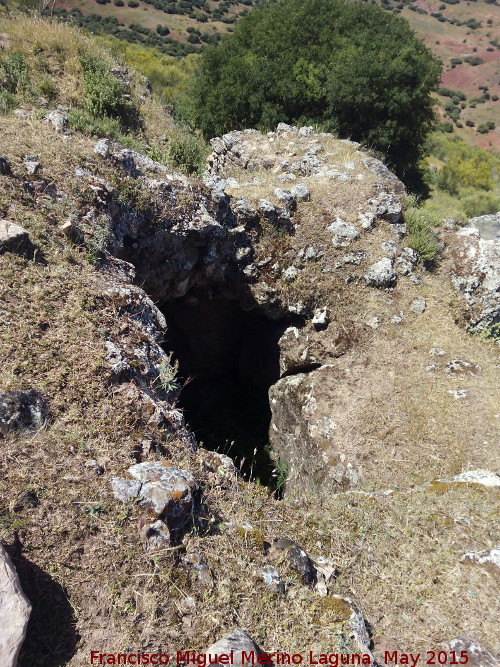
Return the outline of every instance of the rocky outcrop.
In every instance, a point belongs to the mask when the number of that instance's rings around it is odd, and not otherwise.
[[[494,216],[490,215],[471,219],[468,224],[447,238],[452,259],[452,281],[456,289],[463,295],[467,308],[466,316],[471,328],[478,332],[486,332],[500,322],[500,241],[498,231],[500,227],[500,214]]]
[[[500,576],[500,546],[495,548],[485,550],[478,552],[468,552],[461,558],[461,562],[467,563],[480,566],[487,570],[492,574],[498,577]]]
[[[0,616],[1,620],[0,629],[0,664],[4,667],[16,667],[19,653],[26,634],[26,630],[31,610],[30,604],[23,592],[15,569],[4,547],[0,543]]]

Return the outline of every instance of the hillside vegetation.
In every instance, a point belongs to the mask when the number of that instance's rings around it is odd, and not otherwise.
[[[324,173],[310,179],[311,201],[298,202],[298,234],[289,234],[271,221],[250,219],[255,245],[239,245],[234,285],[208,284],[212,296],[255,284],[240,268],[254,253],[270,299],[328,300],[335,309],[329,332],[353,347],[341,363],[358,370],[352,378],[352,401],[363,400],[361,437],[369,444],[363,465],[370,466],[376,456],[384,464],[366,476],[366,492],[326,493],[321,498],[301,492],[296,499],[277,501],[272,490],[239,476],[204,450],[190,447],[172,387],[180,385],[167,359],[149,369],[158,331],[139,326],[154,307],[132,276],[131,266],[109,254],[113,233],[132,257],[135,243],[142,244],[142,269],[163,268],[155,277],[160,288],[177,276],[181,294],[184,270],[196,289],[198,278],[217,276],[223,264],[217,254],[221,237],[234,249],[246,232],[223,217],[226,195],[167,169],[133,174],[121,153],[124,145],[191,172],[200,171],[205,147],[197,135],[176,124],[139,74],[125,67],[111,51],[78,29],[57,22],[2,17],[0,24],[0,81],[2,153],[10,166],[0,174],[0,216],[26,229],[37,253],[0,253],[0,392],[36,389],[48,403],[48,421],[0,436],[0,539],[8,548],[33,608],[18,667],[56,667],[89,665],[90,651],[119,652],[201,650],[237,626],[244,627],[265,650],[298,653],[347,650],[346,636],[336,632],[346,620],[346,606],[334,595],[356,598],[368,625],[378,661],[386,650],[437,651],[443,641],[466,634],[499,655],[497,611],[492,601],[494,578],[484,568],[461,562],[464,552],[489,549],[498,544],[498,489],[478,484],[431,482],[473,467],[498,467],[498,348],[492,341],[470,336],[460,324],[461,300],[449,283],[449,258],[442,256],[433,273],[414,265],[416,283],[404,276],[391,291],[369,287],[353,276],[364,271],[348,248],[334,247],[324,228],[341,215],[352,222],[381,194],[379,176],[366,167],[374,161],[355,145],[305,129],[305,136],[245,134],[292,161],[294,152],[324,141],[324,157],[346,180]],[[152,517],[136,501],[121,502],[112,493],[111,480],[141,461],[189,470],[203,494],[202,521],[189,523],[181,542],[158,551],[148,550],[144,529]],[[492,194],[497,186],[495,158],[471,180],[458,163],[484,157],[440,133],[433,149],[450,175],[437,183],[467,199],[468,188]],[[287,563],[272,560],[270,546],[283,537],[294,540],[309,554],[332,564],[328,595],[321,596]],[[243,193],[255,199],[276,197],[274,174],[260,152],[260,171],[232,171],[232,202]],[[363,229],[355,247],[378,258],[383,244],[392,248],[403,244],[387,220],[377,219],[373,229]],[[290,282],[278,272],[311,246],[321,249]],[[281,569],[284,595],[269,588],[261,574],[271,562]],[[442,367],[453,359],[462,359],[478,372],[447,376]],[[68,116],[69,127],[57,132],[46,116],[57,107]],[[117,141],[109,158],[94,152],[98,136]],[[426,298],[426,310],[419,315],[409,307],[417,295]],[[344,440],[352,441],[350,413],[345,409]],[[27,171],[26,159],[39,162],[35,174]],[[205,580],[191,565],[205,563]],[[163,232],[171,245],[154,245]],[[356,332],[351,329],[346,315],[356,316]],[[278,469],[280,484],[286,483],[286,468]],[[457,400],[451,394],[466,391],[469,398]],[[141,58],[133,48],[126,57]],[[249,361],[258,371],[262,360]]]

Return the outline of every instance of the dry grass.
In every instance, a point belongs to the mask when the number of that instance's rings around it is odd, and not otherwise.
[[[0,390],[36,388],[47,397],[52,417],[42,430],[9,436],[0,445],[0,539],[9,546],[35,608],[20,666],[88,665],[89,650],[124,651],[162,647],[168,651],[202,649],[238,624],[243,627],[267,650],[320,653],[343,649],[336,634],[341,610],[321,599],[284,568],[288,589],[285,597],[275,597],[261,580],[261,567],[270,562],[264,547],[277,536],[291,537],[310,553],[331,557],[339,566],[331,592],[355,596],[374,631],[375,647],[414,651],[434,649],[438,641],[466,634],[499,653],[492,578],[483,570],[458,563],[466,550],[488,548],[498,543],[498,491],[469,486],[435,487],[378,498],[347,494],[275,501],[265,488],[236,479],[223,482],[207,471],[200,458],[185,451],[174,434],[168,437],[150,422],[151,409],[132,383],[114,384],[104,360],[106,336],[133,347],[140,343],[137,332],[101,294],[106,278],[97,272],[84,249],[72,245],[57,226],[88,210],[89,185],[74,175],[74,168],[81,165],[119,187],[119,176],[92,153],[93,141],[76,135],[65,141],[42,120],[0,119],[3,151],[12,163],[14,176],[0,176],[0,214],[26,227],[46,262],[35,262],[7,254],[0,256]],[[496,349],[488,342],[470,338],[452,321],[451,293],[443,287],[443,274],[429,277],[423,290],[429,309],[420,317],[409,315],[400,327],[384,326],[376,333],[362,329],[366,317],[379,312],[386,318],[401,306],[405,309],[418,290],[407,284],[389,295],[355,285],[347,292],[342,275],[322,274],[320,267],[335,260],[337,250],[329,248],[323,264],[313,262],[295,288],[307,293],[316,280],[318,297],[331,299],[338,321],[349,318],[359,329],[359,356],[388,376],[382,358],[392,365],[395,393],[371,404],[363,416],[376,455],[382,463],[366,486],[403,488],[428,480],[436,471],[453,472],[487,461],[496,466],[493,416],[500,413],[494,393]],[[145,460],[160,458],[148,448],[153,439],[161,443],[169,460],[191,471],[204,487],[210,529],[204,535],[193,530],[184,540],[186,553],[203,555],[211,570],[215,587],[205,588],[177,564],[177,552],[145,553],[136,527],[142,516],[138,505],[117,503],[110,492],[110,477],[123,474],[141,450]],[[469,402],[453,402],[446,391],[459,382],[425,372],[424,363],[433,345],[482,365],[482,374],[459,380],[471,389]],[[304,203],[302,227],[293,238],[280,236],[270,230],[262,236],[259,254],[273,249],[278,259],[315,239],[314,221],[322,208],[307,217]],[[21,159],[35,153],[43,165],[30,193]],[[340,189],[318,190],[314,199],[319,207],[343,206]],[[38,496],[37,507],[21,506],[18,496],[27,488]],[[385,231],[376,227],[366,247],[374,256]],[[396,466],[391,448],[401,446],[410,463]],[[105,472],[99,477],[89,461],[95,459]]]

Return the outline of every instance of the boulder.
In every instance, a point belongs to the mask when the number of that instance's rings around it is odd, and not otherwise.
[[[165,544],[175,543],[179,540],[188,524],[198,517],[201,511],[201,493],[199,487],[191,473],[165,462],[156,461],[136,464],[129,467],[128,471],[134,479],[118,478],[112,478],[111,483],[114,496],[122,502],[136,501],[145,509],[151,512],[156,519],[153,523],[143,522],[140,527],[141,536],[149,542],[149,547],[157,547]]]
[[[45,422],[48,417],[48,409],[44,398],[36,391],[32,389],[24,391],[11,391],[0,394],[0,435],[14,429],[33,428],[40,428]]]
[[[0,616],[1,620],[0,627],[0,664],[4,667],[16,667],[18,655],[26,634],[26,630],[31,611],[31,605],[22,590],[17,573],[4,547],[0,543]]]
[[[498,236],[498,220],[500,216],[484,216],[470,220],[466,226],[446,237],[452,262],[451,277],[453,285],[464,297],[466,309],[466,316],[469,326],[478,332],[487,331],[493,326],[500,322],[500,240]]]

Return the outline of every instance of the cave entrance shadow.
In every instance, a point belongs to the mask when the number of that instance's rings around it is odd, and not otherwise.
[[[31,603],[32,609],[25,639],[23,643],[18,661],[18,667],[59,667],[66,664],[75,654],[80,638],[76,630],[76,621],[73,609],[62,586],[38,566],[21,555],[21,545],[17,542],[12,546],[4,545],[15,567],[23,590]]]
[[[268,394],[269,387],[279,379],[279,352],[278,341],[287,325],[282,322],[274,322],[259,314],[242,310],[235,300],[188,297],[164,303],[161,307],[167,321],[167,335],[163,347],[179,361],[179,376],[185,383],[179,398],[179,405],[183,410],[187,424],[206,448],[231,456],[245,477],[272,487],[274,464],[269,451],[269,431],[271,416]]]

